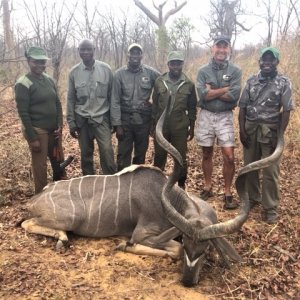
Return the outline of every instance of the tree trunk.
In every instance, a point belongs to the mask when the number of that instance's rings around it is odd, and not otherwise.
[[[3,28],[4,32],[5,52],[5,58],[7,58],[8,59],[13,57],[13,40],[11,28],[10,23],[10,15],[9,4],[9,0],[2,0],[3,14]]]

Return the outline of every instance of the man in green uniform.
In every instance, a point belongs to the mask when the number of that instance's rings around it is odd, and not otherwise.
[[[148,147],[151,122],[152,105],[150,99],[155,80],[161,74],[157,71],[149,66],[140,63],[143,56],[143,48],[138,44],[134,43],[129,46],[128,51],[128,64],[122,67],[115,72],[113,84],[111,107],[111,121],[116,131],[116,136],[118,140],[118,148],[117,163],[119,171],[132,164],[141,164],[145,163],[145,158]],[[134,156],[132,160],[132,152],[134,148]]]
[[[262,49],[259,61],[260,71],[258,74],[254,75],[249,78],[243,91],[239,103],[240,109],[239,113],[240,139],[244,147],[244,161],[245,165],[269,156],[273,153],[277,143],[277,134],[280,127],[285,130],[289,122],[290,112],[294,107],[293,102],[291,97],[292,93],[291,83],[288,78],[278,73],[277,68],[279,61],[279,51],[275,48],[269,47]],[[279,204],[280,194],[278,181],[279,173],[279,161],[263,170],[262,189],[260,188],[259,171],[255,171],[247,174],[246,186],[251,207],[261,203],[263,207],[263,220],[271,224],[276,222],[278,218],[277,208]]]
[[[158,78],[155,82],[152,100],[153,98],[153,109],[152,115],[155,125],[170,100],[170,110],[167,115],[163,128],[163,133],[165,137],[179,152],[183,159],[184,167],[177,184],[184,189],[187,176],[187,163],[186,159],[187,147],[187,141],[193,139],[194,135],[194,127],[196,116],[196,107],[197,101],[195,87],[194,83],[182,72],[184,61],[184,57],[182,53],[177,51],[171,51],[168,56],[168,65],[169,71]],[[155,142],[155,148],[154,165],[164,170],[167,157],[167,152],[159,146],[157,142]]]
[[[69,79],[67,103],[67,120],[71,136],[78,139],[81,152],[81,166],[83,175],[91,175],[95,174],[93,163],[94,145],[94,139],[96,139],[99,150],[100,162],[103,174],[114,174],[116,169],[111,138],[110,109],[110,103],[112,80],[112,72],[110,66],[103,62],[94,59],[95,48],[93,44],[90,40],[84,40],[80,42],[78,49],[82,62],[74,66],[69,73]]]
[[[199,98],[199,105],[201,109],[195,125],[195,137],[197,142],[202,148],[203,156],[202,161],[202,165],[204,176],[204,186],[200,196],[204,201],[212,196],[213,147],[216,138],[219,146],[221,147],[223,158],[224,196],[224,209],[234,209],[238,205],[233,201],[233,197],[231,191],[231,187],[235,169],[234,160],[234,151],[235,141],[234,137],[233,116],[232,110],[236,107],[240,95],[241,87],[241,69],[229,61],[230,49],[230,38],[226,36],[216,36],[213,45],[211,48],[212,58],[209,63],[201,67],[198,72],[196,85]]]
[[[30,72],[18,79],[15,85],[15,94],[17,105],[18,113],[22,122],[22,127],[24,135],[28,143],[31,154],[32,162],[33,177],[35,186],[35,193],[40,193],[47,184],[47,156],[49,157],[53,171],[53,180],[61,179],[66,174],[61,174],[60,164],[63,160],[63,153],[61,144],[62,124],[62,108],[53,79],[45,73],[46,65],[48,58],[44,49],[40,47],[34,46],[28,49],[25,53],[30,71]],[[55,142],[58,141],[59,151],[61,154],[61,161],[57,161],[53,154]]]

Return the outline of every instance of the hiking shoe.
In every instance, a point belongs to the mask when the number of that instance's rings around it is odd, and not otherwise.
[[[213,195],[212,189],[207,190],[203,189],[200,193],[200,198],[205,201],[209,198],[214,196]]]
[[[277,223],[278,219],[278,215],[276,211],[264,211],[262,215],[262,217],[263,221],[267,223],[268,224],[273,224]]]
[[[231,195],[224,195],[224,204],[223,208],[227,210],[234,209],[236,209],[238,206],[238,204],[233,201],[233,196]]]

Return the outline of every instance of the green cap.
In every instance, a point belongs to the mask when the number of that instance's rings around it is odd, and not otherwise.
[[[263,55],[269,52],[274,56],[274,58],[279,60],[279,58],[280,54],[278,49],[273,47],[265,47],[267,48],[263,48],[261,51],[261,53],[260,57],[261,59]]]
[[[25,55],[28,59],[28,57],[32,58],[36,60],[46,60],[50,59],[48,58],[44,49],[40,47],[36,46],[31,46],[25,53]]]
[[[182,52],[178,51],[171,51],[168,55],[167,61],[169,62],[172,61],[176,60],[180,61],[184,61],[184,56]]]

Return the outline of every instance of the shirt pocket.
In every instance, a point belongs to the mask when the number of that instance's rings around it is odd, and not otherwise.
[[[108,90],[108,82],[98,81],[96,83],[96,96],[100,98],[107,98]]]
[[[140,95],[142,100],[146,100],[150,97],[152,89],[152,86],[151,81],[149,77],[142,77],[140,83],[140,89],[141,95]]]
[[[82,84],[75,86],[77,98],[77,103],[75,103],[81,105],[85,104],[89,96],[88,89],[86,83],[82,83]]]

